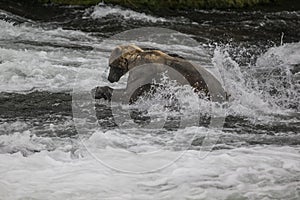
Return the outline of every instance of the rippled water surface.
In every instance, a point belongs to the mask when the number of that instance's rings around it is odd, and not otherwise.
[[[229,199],[300,199],[300,193],[300,55],[300,11],[196,11],[159,14],[144,13],[109,5],[100,4],[93,7],[60,7],[16,4],[3,0],[0,4],[0,187],[0,199]],[[103,119],[95,123],[92,118],[76,119],[74,112],[74,91],[86,94],[95,86],[106,85],[121,89],[126,83],[126,77],[111,85],[107,79],[109,54],[115,46],[129,41],[116,40],[115,35],[127,30],[146,27],[167,28],[182,33],[182,37],[194,42],[192,46],[178,40],[176,35],[146,31],[144,38],[137,37],[131,42],[177,54],[201,65],[219,78],[231,98],[225,109],[215,111],[227,115],[222,128],[215,128],[208,126],[188,126],[173,130],[167,129],[149,129],[141,127],[114,126],[108,116],[107,101],[96,102],[97,115]],[[188,89],[177,97],[188,107],[183,114],[188,118],[200,113],[210,112],[207,101],[198,101]],[[159,97],[139,104],[150,108],[149,112],[158,117],[166,117],[166,113],[159,106]],[[207,137],[216,138],[210,150],[203,148]],[[154,37],[166,37],[160,44]],[[177,45],[167,43],[172,37]],[[85,129],[78,128],[78,124],[84,124]],[[171,83],[169,90],[174,89]]]

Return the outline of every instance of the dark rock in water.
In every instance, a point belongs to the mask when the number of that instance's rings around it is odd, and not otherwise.
[[[26,94],[6,93],[0,93],[0,116],[3,118],[11,118],[22,117],[27,118],[32,117],[43,116],[53,114],[57,114],[67,116],[72,116],[72,111],[71,104],[72,98],[70,94],[62,93],[40,92],[36,91],[31,93]]]

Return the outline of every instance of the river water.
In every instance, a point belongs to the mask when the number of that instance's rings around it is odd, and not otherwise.
[[[30,6],[3,1],[0,5],[0,169],[0,199],[195,199],[300,199],[300,40],[300,11],[201,11],[147,14],[104,4],[87,8],[79,7]],[[113,87],[125,87],[126,77],[118,83],[110,84],[107,79],[108,73],[107,61],[111,51],[118,44],[114,36],[128,30],[149,27],[143,44],[190,58],[205,67],[220,79],[230,96],[230,100],[224,110],[220,111],[226,115],[225,122],[219,128],[208,126],[189,126],[174,130],[162,129],[158,131],[141,127],[121,127],[111,126],[110,120],[102,121],[100,126],[90,127],[89,120],[82,122],[88,127],[84,131],[76,125],[80,120],[74,120],[74,91],[88,92],[97,85],[109,85]],[[177,45],[151,40],[152,30],[175,30],[196,43],[192,48],[184,43]],[[184,115],[193,116],[198,103],[191,94],[178,97],[189,106]],[[201,148],[208,137],[215,138],[209,149]],[[154,109],[154,113],[159,116],[165,116],[164,110]],[[205,110],[206,102],[200,102],[200,111]],[[106,116],[105,110],[101,110],[100,116]],[[137,37],[130,43],[139,42]]]

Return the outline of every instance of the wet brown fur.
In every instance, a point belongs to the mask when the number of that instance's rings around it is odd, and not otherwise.
[[[186,78],[186,79],[195,90],[197,92],[202,91],[209,97],[209,92],[208,87],[203,78],[197,69],[189,62],[184,59],[170,56],[169,55],[158,50],[147,50],[145,51],[138,47],[134,45],[128,45],[124,46],[119,46],[115,49],[113,51],[110,57],[109,61],[110,69],[110,73],[109,77],[113,76],[116,70],[122,70],[121,77],[134,67],[149,63],[157,63],[166,65],[171,67],[177,71]],[[120,77],[118,77],[118,80],[109,81],[114,82],[118,81]]]

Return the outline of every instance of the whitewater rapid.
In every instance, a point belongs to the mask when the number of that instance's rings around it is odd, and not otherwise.
[[[157,48],[183,56],[203,66],[221,80],[231,99],[225,112],[229,118],[222,129],[192,126],[173,131],[163,130],[156,131],[138,128],[103,128],[99,126],[90,130],[86,135],[77,132],[71,108],[73,88],[77,86],[86,92],[99,85],[108,85],[118,88],[125,87],[126,77],[122,78],[120,82],[112,84],[108,82],[108,60],[111,50],[122,41],[112,41],[109,33],[106,37],[101,37],[95,32],[58,27],[49,22],[49,26],[1,10],[0,29],[0,100],[6,107],[1,106],[0,129],[0,200],[29,199],[144,199],[286,199],[296,200],[300,198],[300,164],[299,107],[300,73],[298,69],[300,62],[300,41],[285,43],[284,37],[281,45],[274,45],[263,50],[253,44],[257,55],[245,47],[235,46],[229,43],[200,43],[192,48],[187,45],[170,45],[149,39],[141,42],[141,38],[129,42]],[[183,17],[158,17],[118,7],[101,4],[84,10],[82,18],[93,22],[117,19],[125,23],[148,23],[156,25],[171,24],[169,28],[173,28],[175,22],[179,26],[209,26],[209,22],[198,23]],[[204,137],[217,138],[210,152],[201,147]],[[184,96],[180,99],[190,101],[187,115],[193,115],[194,107],[198,102],[190,96]],[[245,27],[255,26],[254,21],[245,21]],[[273,14],[278,17],[290,14],[284,12]],[[18,107],[19,116],[15,116],[13,107]],[[163,111],[155,110],[156,114],[165,115]],[[201,110],[207,109],[207,104],[202,104]],[[182,34],[186,37],[195,37],[191,34]],[[55,107],[63,108],[57,111],[52,112]],[[101,24],[100,29],[110,26]],[[205,10],[197,13],[207,14]],[[41,115],[38,109],[44,109]]]

